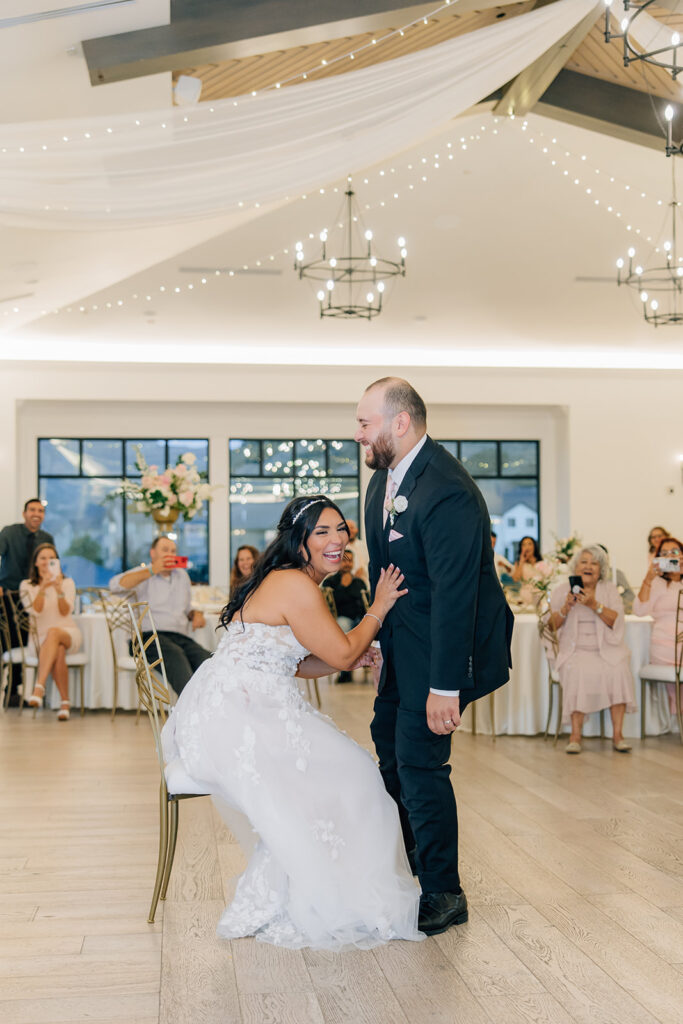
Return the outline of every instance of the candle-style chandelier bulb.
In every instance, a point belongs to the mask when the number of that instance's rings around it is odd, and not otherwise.
[[[624,259],[620,257],[621,258],[618,258],[616,262],[616,266],[621,270],[624,266]]]
[[[628,256],[632,259],[635,255],[635,249],[631,246],[628,250]]]
[[[664,113],[665,118],[668,122],[672,121],[674,113],[673,107],[670,104],[666,106]]]

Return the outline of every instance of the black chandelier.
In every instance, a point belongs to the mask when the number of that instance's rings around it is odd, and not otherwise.
[[[637,18],[653,6],[668,6],[655,0],[645,0],[639,3],[634,3],[629,0],[622,0],[624,15],[620,22],[621,34],[613,33],[610,29],[610,17],[613,0],[606,0],[604,36],[606,44],[615,39],[623,39],[623,63],[626,68],[632,63],[641,62],[669,71],[675,81],[683,68],[683,64],[679,63],[680,56],[681,37],[678,31],[672,31],[670,38],[665,45],[649,50],[644,48],[649,42],[639,49],[634,48],[631,38],[632,30]],[[652,38],[651,32],[644,28],[643,39]],[[659,22],[659,28],[663,31],[667,30],[666,24]]]
[[[644,319],[655,326],[683,323],[683,256],[679,256],[677,248],[677,224],[680,204],[677,200],[675,176],[675,162],[672,162],[672,199],[669,204],[670,214],[668,239],[661,245],[665,255],[665,264],[645,268],[636,258],[636,250],[632,247],[627,251],[628,262],[623,258],[617,259],[617,284],[629,286],[637,291],[641,302]]]
[[[342,235],[337,255],[327,255],[331,245],[328,230],[324,228],[319,235],[322,248],[320,258],[306,263],[302,242],[296,242],[294,268],[300,278],[320,282],[323,286],[317,292],[321,317],[372,319],[381,313],[386,279],[405,275],[405,260],[407,253],[403,236],[398,239],[400,261],[392,261],[377,255],[373,250],[373,232],[369,229],[364,230],[359,209],[349,176],[343,206],[335,222]]]

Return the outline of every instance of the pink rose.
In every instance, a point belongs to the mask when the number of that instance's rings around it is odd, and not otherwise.
[[[171,483],[171,478],[166,472],[159,477],[159,484],[168,487]]]
[[[175,467],[173,471],[176,476],[185,476],[187,473],[187,468],[184,464],[180,464]]]
[[[178,496],[179,502],[187,507],[191,505],[193,501],[194,495],[193,491],[187,490],[182,492]]]

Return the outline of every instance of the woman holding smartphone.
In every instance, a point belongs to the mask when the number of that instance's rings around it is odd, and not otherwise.
[[[622,732],[624,713],[636,711],[633,695],[633,681],[629,664],[629,652],[624,641],[624,608],[617,587],[610,579],[609,564],[604,549],[596,544],[579,550],[571,560],[569,581],[561,583],[551,592],[551,606],[554,627],[558,632],[559,650],[555,665],[563,691],[563,718],[571,720],[571,735],[565,751],[569,754],[580,754],[584,715],[610,708],[613,728],[613,747],[617,752],[628,753],[632,747],[624,740]]]
[[[39,645],[39,661],[35,685],[28,702],[31,707],[40,707],[43,703],[47,678],[51,673],[62,699],[57,717],[59,721],[67,721],[70,716],[66,652],[75,653],[81,646],[82,636],[72,616],[76,593],[74,581],[63,576],[55,548],[49,544],[41,544],[34,552],[28,579],[20,583],[20,594],[23,605],[35,619]]]
[[[681,571],[681,561],[683,557],[683,544],[675,538],[668,536],[660,540],[633,607],[634,614],[641,616],[650,615],[654,619],[650,647],[650,664],[675,665],[675,655],[676,619],[679,593],[683,586]],[[673,683],[667,685],[671,713],[675,713],[675,689]]]

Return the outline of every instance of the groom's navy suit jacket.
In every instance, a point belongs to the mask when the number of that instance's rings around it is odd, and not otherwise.
[[[380,681],[380,693],[384,682],[388,660],[392,661],[401,695],[411,693],[415,699],[426,700],[430,687],[446,690],[460,690],[460,709],[508,681],[513,620],[494,567],[488,512],[479,489],[459,461],[429,437],[406,473],[398,492],[408,500],[407,509],[396,515],[393,528],[402,537],[389,541],[392,527],[388,516],[384,530],[382,524],[387,470],[376,470],[368,488],[365,507],[366,539],[370,556],[370,581],[373,592],[381,569],[391,563],[398,565],[405,575],[408,594],[398,599],[378,635],[385,660]]]

